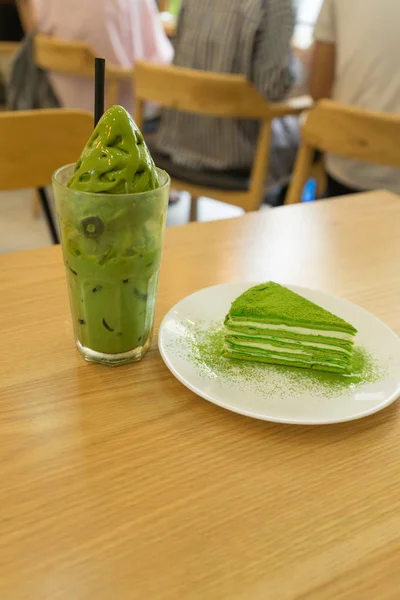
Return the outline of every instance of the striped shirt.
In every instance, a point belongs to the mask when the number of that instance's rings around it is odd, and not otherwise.
[[[178,66],[223,73],[244,74],[269,101],[281,101],[294,84],[294,66],[290,49],[295,19],[292,0],[183,0],[177,31],[174,64]],[[174,162],[191,168],[230,169],[248,169],[252,164],[260,126],[258,122],[199,115],[164,109],[157,141],[158,149],[168,154]],[[272,146],[275,151],[271,153],[270,172],[274,181],[282,180],[292,167],[298,140],[297,121],[282,119],[273,123]]]

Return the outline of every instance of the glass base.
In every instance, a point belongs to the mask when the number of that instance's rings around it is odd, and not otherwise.
[[[135,348],[127,352],[115,354],[109,354],[96,351],[84,346],[76,339],[76,344],[78,349],[86,361],[112,366],[117,366],[128,363],[140,361],[145,355],[150,347],[151,339],[149,338],[144,345]]]

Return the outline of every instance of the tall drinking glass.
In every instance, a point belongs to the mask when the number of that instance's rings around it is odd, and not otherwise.
[[[158,169],[160,187],[143,193],[123,194],[88,193],[67,188],[67,184],[74,170],[74,165],[69,165],[57,170],[52,178],[60,230],[76,344],[85,360],[111,365],[140,360],[146,354],[151,342],[156,298],[169,193],[170,178],[167,173]]]

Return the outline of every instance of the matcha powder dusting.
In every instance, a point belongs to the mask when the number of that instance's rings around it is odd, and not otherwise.
[[[180,337],[178,344],[170,350],[192,363],[197,371],[202,377],[214,380],[224,386],[228,385],[243,391],[250,390],[254,393],[264,396],[273,396],[277,399],[290,396],[295,397],[301,394],[308,394],[313,397],[325,398],[329,399],[353,392],[364,384],[377,382],[384,377],[385,371],[378,361],[364,348],[355,346],[353,360],[353,369],[351,375],[340,375],[307,369],[256,363],[226,358],[221,356],[224,340],[224,330],[222,321],[206,328],[201,323],[189,329],[185,326],[188,335]]]

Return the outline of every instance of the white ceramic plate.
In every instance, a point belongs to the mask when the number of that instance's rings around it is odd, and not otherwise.
[[[225,284],[203,289],[179,302],[164,318],[159,333],[159,347],[163,360],[175,377],[191,390],[203,398],[226,409],[251,417],[276,422],[298,424],[324,424],[353,420],[375,413],[395,401],[400,394],[400,340],[396,334],[372,314],[346,300],[318,291],[292,286],[287,287],[350,322],[358,329],[356,346],[369,356],[369,366],[355,382],[342,385],[344,376],[319,374],[306,369],[279,367],[221,358],[218,351],[211,351],[209,331],[215,330],[222,332],[221,324],[234,299],[255,283],[243,282]],[[216,341],[221,339],[221,333],[214,333]]]

